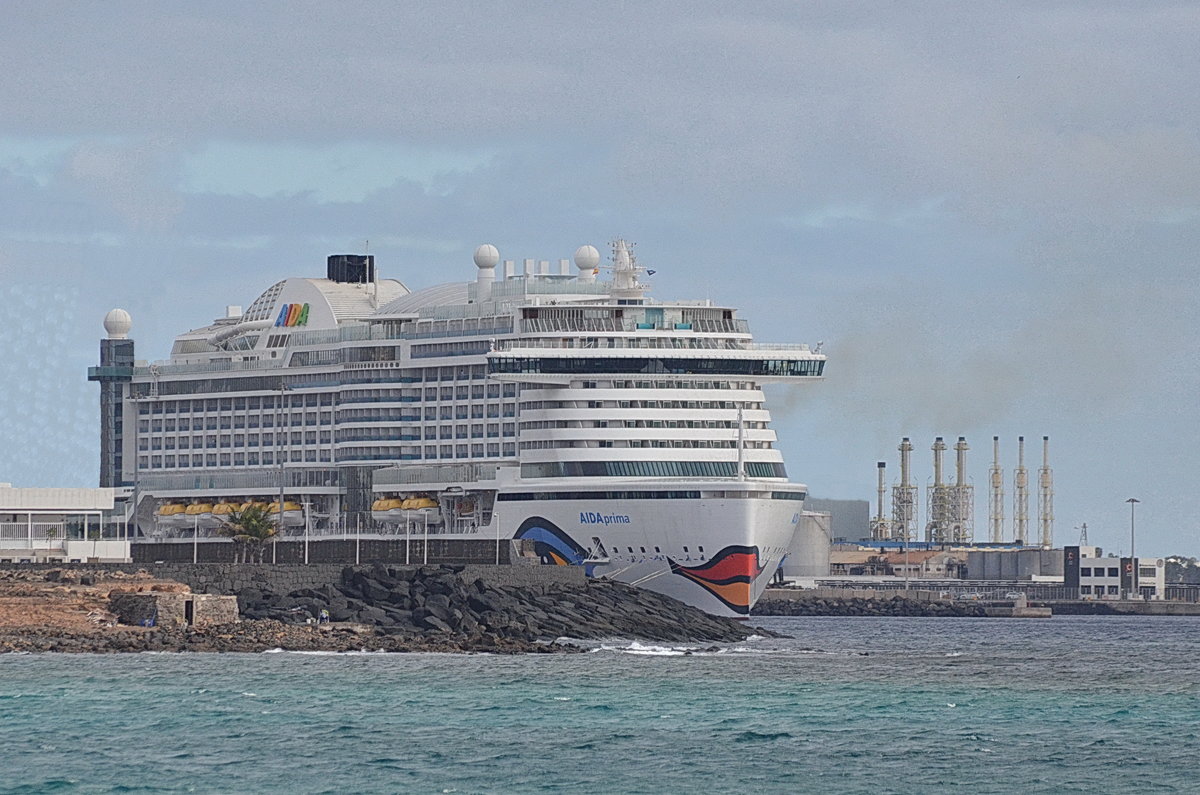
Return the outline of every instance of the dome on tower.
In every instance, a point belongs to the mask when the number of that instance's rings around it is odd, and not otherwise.
[[[130,314],[124,309],[117,308],[108,312],[105,317],[103,323],[104,327],[109,339],[126,339],[132,326],[132,320]]]
[[[488,244],[482,244],[474,251],[474,262],[479,269],[484,269],[493,268],[499,263],[500,257],[499,251],[494,245]]]
[[[588,245],[583,245],[578,248],[574,255],[574,260],[578,269],[583,270],[592,270],[599,266],[600,260],[600,253],[594,246]]]

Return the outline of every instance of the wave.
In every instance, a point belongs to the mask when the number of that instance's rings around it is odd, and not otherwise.
[[[595,652],[611,652],[641,656],[714,656],[735,654],[744,655],[751,655],[785,653],[784,649],[764,649],[745,646],[733,646],[729,647],[685,645],[671,646],[649,644],[633,641],[626,645],[602,644],[591,650]]]
[[[364,649],[360,650],[342,651],[318,650],[290,650],[278,648],[264,650],[261,654],[286,654],[312,656],[359,656],[389,654],[389,652],[382,650],[368,650]]]
[[[734,742],[744,743],[751,742],[766,742],[775,740],[791,738],[793,735],[787,731],[762,733],[749,730],[740,733],[733,738]]]

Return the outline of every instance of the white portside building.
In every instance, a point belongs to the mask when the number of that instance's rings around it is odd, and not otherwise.
[[[130,559],[128,539],[124,537],[122,525],[113,524],[114,488],[14,488],[10,483],[0,483],[0,562],[9,563],[32,562],[126,562]]]
[[[1165,598],[1166,577],[1165,572],[1165,559],[1153,558],[1105,556],[1099,547],[1085,545],[1064,548],[1064,584],[1070,587],[1077,587],[1079,598],[1086,600],[1118,600],[1132,597],[1147,600],[1161,600]]]

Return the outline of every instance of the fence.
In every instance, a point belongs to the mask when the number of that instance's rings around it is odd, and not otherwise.
[[[68,535],[67,524],[59,522],[0,522],[0,547],[7,549],[34,549],[62,548]]]
[[[1020,593],[1035,601],[1070,601],[1085,600],[1108,601],[1117,600],[1118,596],[1093,597],[1081,596],[1077,588],[1060,585],[1023,582],[1007,582],[982,584],[972,581],[913,579],[906,584],[902,582],[873,582],[869,583],[831,580],[817,580],[816,584],[821,587],[832,588],[850,588],[892,592],[910,589],[937,592],[945,598],[960,599],[977,599],[983,601],[1012,599],[1009,594]],[[1192,603],[1200,603],[1200,584],[1167,584],[1164,589],[1163,600]]]

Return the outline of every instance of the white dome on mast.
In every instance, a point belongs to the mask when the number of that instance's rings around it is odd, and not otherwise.
[[[103,325],[107,334],[109,339],[126,339],[132,327],[132,321],[131,316],[125,309],[115,308],[108,312],[104,318]]]

